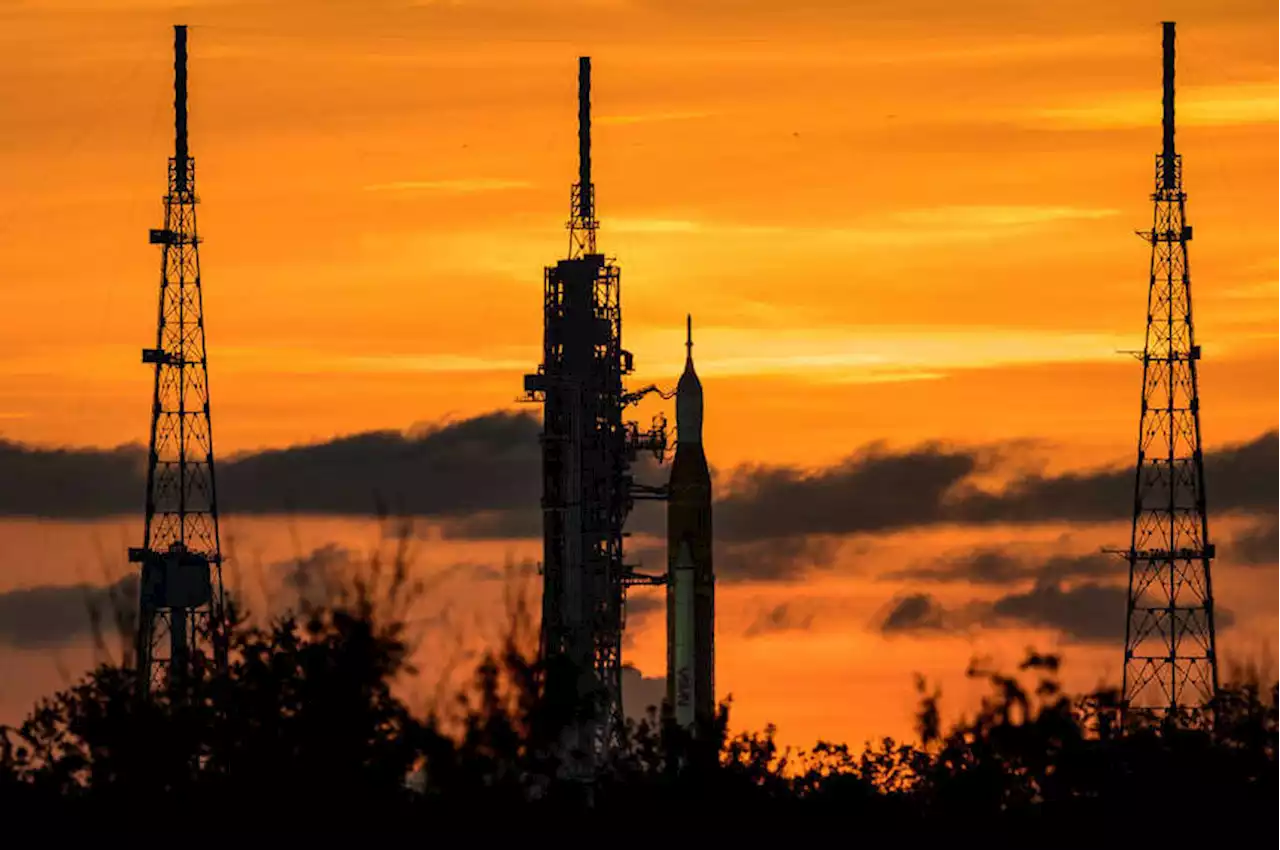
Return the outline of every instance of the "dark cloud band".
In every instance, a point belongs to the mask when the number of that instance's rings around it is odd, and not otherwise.
[[[423,433],[369,432],[317,444],[256,452],[219,461],[217,469],[220,508],[224,514],[308,513],[313,514],[374,515],[380,512],[429,517],[465,517],[482,512],[510,511],[539,504],[539,421],[527,414],[497,412],[429,429]],[[43,450],[0,441],[0,514],[64,518],[90,518],[141,513],[145,494],[145,450],[136,446],[107,450]]]
[[[878,630],[885,634],[920,634],[959,633],[974,629],[1039,629],[1056,632],[1068,641],[1081,644],[1120,645],[1124,639],[1127,591],[1124,585],[1083,582],[1070,587],[1059,581],[1040,581],[1028,589],[1007,593],[993,600],[976,600],[949,609],[930,593],[917,593],[900,598],[877,621]],[[1215,624],[1220,631],[1229,628],[1235,623],[1234,613],[1219,605],[1215,607]]]
[[[1122,465],[1060,475],[1022,475],[999,489],[980,489],[973,475],[999,466],[1000,450],[950,447],[933,443],[898,452],[874,444],[831,467],[815,470],[781,466],[746,467],[717,477],[716,536],[723,543],[769,545],[766,569],[775,576],[794,570],[785,556],[789,539],[885,532],[935,525],[1127,520],[1132,494],[1132,470]],[[293,514],[372,515],[382,512],[431,518],[442,522],[446,536],[462,538],[536,537],[539,533],[540,461],[537,418],[531,414],[500,411],[414,433],[370,432],[316,444],[253,453],[224,460],[218,466],[219,503],[224,514]],[[45,450],[0,441],[0,515],[83,518],[141,513],[144,491],[144,452],[134,447],[109,450]],[[1274,512],[1277,501],[1278,432],[1270,431],[1252,441],[1206,453],[1205,463],[1211,511]],[[630,525],[633,532],[663,533],[661,506],[641,502]],[[662,481],[664,471],[643,457],[635,477],[652,484]],[[796,551],[811,561],[816,554],[800,546]]]
[[[949,583],[958,582],[972,585],[1011,586],[1028,580],[1053,581],[1085,577],[1116,577],[1124,574],[1128,563],[1115,555],[1101,552],[1070,555],[1054,555],[1046,558],[1032,559],[1020,556],[1004,548],[989,547],[884,574],[881,578],[936,583]]]
[[[107,587],[80,584],[65,586],[39,586],[0,593],[0,643],[19,649],[43,649],[72,642],[92,636],[95,620],[105,636],[113,632],[117,624],[131,621],[137,609],[137,577],[130,575]]]

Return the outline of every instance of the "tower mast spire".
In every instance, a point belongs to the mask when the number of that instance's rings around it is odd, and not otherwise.
[[[141,564],[137,658],[141,683],[149,690],[186,675],[198,663],[226,664],[226,649],[220,550],[196,213],[194,160],[189,155],[187,119],[187,27],[176,25],[174,42],[175,150],[169,161],[164,228],[150,230],[150,243],[161,246],[161,274],[156,346],[142,351],[142,363],[154,366],[154,376],[143,546],[129,549],[129,561]]]
[[[175,126],[175,170],[177,179],[176,186],[180,191],[186,191],[187,165],[189,159],[187,115],[187,27],[175,25],[174,98]]]
[[[1163,54],[1162,73],[1163,88],[1162,99],[1162,151],[1163,177],[1160,188],[1173,191],[1176,187],[1179,176],[1175,167],[1176,152],[1175,141],[1175,22],[1163,22],[1162,27],[1162,50]]]
[[[598,224],[595,218],[594,195],[591,162],[591,115],[590,106],[591,84],[591,57],[584,56],[579,58],[578,73],[578,181],[572,188],[571,216],[568,226],[570,233],[569,260],[596,253],[596,233]]]
[[[1181,158],[1174,145],[1174,22],[1163,23],[1163,145],[1156,159],[1153,228],[1141,234],[1151,245],[1151,255],[1140,418],[1131,543],[1127,553],[1129,579],[1122,695],[1124,711],[1170,716],[1208,707],[1219,692],[1210,562],[1216,551],[1209,539],[1204,478],[1197,365],[1202,351],[1195,341],[1188,256],[1192,227],[1187,224]]]

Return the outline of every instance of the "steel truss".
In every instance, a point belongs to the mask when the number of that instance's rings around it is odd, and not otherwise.
[[[1131,542],[1127,553],[1129,580],[1123,683],[1123,707],[1129,712],[1167,716],[1180,715],[1209,706],[1219,690],[1210,561],[1216,555],[1208,531],[1201,436],[1197,365],[1202,351],[1195,342],[1187,246],[1194,232],[1186,222],[1186,196],[1182,181],[1182,159],[1174,148],[1174,24],[1164,23],[1164,148],[1156,158],[1153,227],[1140,234],[1152,245],[1145,343],[1142,355],[1143,383]]]
[[[186,27],[175,27],[175,155],[169,159],[164,228],[150,231],[150,243],[161,246],[161,277],[156,346],[142,351],[142,363],[155,366],[143,546],[129,549],[129,561],[141,564],[139,617],[136,652],[140,673],[149,690],[159,687],[201,662],[226,663],[220,547],[196,214],[195,163],[188,153],[186,110]]]

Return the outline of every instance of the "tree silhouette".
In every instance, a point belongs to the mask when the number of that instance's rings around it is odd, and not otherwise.
[[[92,823],[97,829],[155,827],[212,831],[286,830],[331,836],[349,831],[459,828],[475,835],[577,824],[672,836],[690,828],[753,833],[777,829],[839,830],[900,841],[927,836],[986,835],[986,840],[1041,841],[1074,834],[1104,845],[1125,835],[1153,835],[1175,823],[1160,812],[1185,813],[1184,837],[1203,825],[1233,823],[1275,829],[1277,690],[1254,675],[1224,689],[1209,726],[1139,723],[1123,730],[1116,721],[1115,693],[1068,696],[1058,684],[1059,658],[1031,653],[1012,676],[972,666],[969,675],[987,680],[991,692],[974,715],[942,728],[939,694],[920,681],[919,744],[886,739],[859,752],[832,742],[802,752],[778,747],[773,728],[730,736],[727,702],[712,723],[691,732],[678,728],[665,710],[627,724],[621,744],[590,788],[564,778],[558,732],[579,707],[546,689],[550,671],[532,653],[536,630],[527,605],[516,605],[506,640],[478,662],[470,685],[441,710],[419,716],[393,693],[395,682],[412,673],[404,603],[414,595],[402,565],[396,565],[386,591],[370,580],[356,580],[330,603],[254,626],[231,605],[231,663],[224,673],[198,663],[192,675],[150,698],[142,698],[129,663],[104,662],[69,689],[41,701],[22,725],[0,734],[0,806],[57,824]]]

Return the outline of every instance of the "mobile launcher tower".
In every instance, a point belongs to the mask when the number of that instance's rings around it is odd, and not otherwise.
[[[659,413],[646,433],[624,418],[624,410],[658,388],[626,392],[622,379],[633,370],[633,355],[622,348],[620,268],[597,250],[590,138],[590,58],[579,58],[579,180],[572,188],[568,257],[544,270],[544,363],[524,378],[525,400],[543,403],[543,594],[540,651],[548,666],[548,692],[572,703],[576,711],[561,743],[577,776],[591,777],[604,754],[615,745],[622,722],[621,651],[625,591],[632,584],[664,584],[664,578],[637,575],[623,560],[624,525],[636,499],[663,499],[666,488],[636,484],[630,470],[640,451],[651,451],[661,461],[667,448],[666,419]]]

